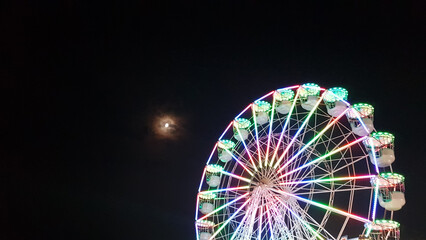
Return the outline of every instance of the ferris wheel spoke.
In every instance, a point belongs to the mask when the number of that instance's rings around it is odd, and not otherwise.
[[[244,214],[243,219],[238,223],[237,227],[233,233],[230,239],[231,240],[235,239],[237,236],[237,239],[244,239],[244,234],[246,230],[245,230],[248,223],[247,222],[247,221],[250,216],[249,214],[245,213]]]
[[[296,103],[300,92],[300,87],[299,87],[294,98],[292,105],[289,112],[288,113],[283,127],[282,128],[278,142],[276,145],[276,146],[280,146],[281,142],[287,127],[291,118],[291,116],[295,108]],[[269,164],[271,167],[277,154],[279,147],[276,147],[273,155]]]
[[[296,225],[299,230],[301,233],[300,239],[306,239],[308,238],[311,239],[325,239],[320,237],[322,237],[320,233],[319,235],[319,230],[311,226],[311,222],[310,224],[306,219],[302,218],[303,215],[299,212],[296,210],[294,208],[292,213],[291,211],[292,216],[291,217],[295,223],[302,223]]]
[[[260,207],[260,211],[258,223],[258,235],[257,239],[260,240],[261,240],[262,230],[263,225],[262,227],[263,210],[263,207]]]
[[[244,181],[248,183],[251,183],[251,180],[247,178],[245,178],[241,176],[231,173],[227,172],[228,171],[221,170],[220,172],[223,174],[228,176],[231,177]]]
[[[299,214],[305,216],[310,220],[311,223],[317,227],[316,232],[324,232],[328,240],[329,239],[335,239],[328,231],[324,229],[324,227],[320,224],[306,211],[297,204],[292,204],[292,206],[295,210],[296,208],[298,212],[302,214]]]
[[[340,177],[332,178],[318,179],[314,179],[298,181],[282,182],[278,184],[280,185],[294,185],[311,183],[326,182],[343,181],[350,180],[348,181],[359,179],[370,179],[376,176],[377,175],[364,175],[360,176],[356,176]]]
[[[268,135],[266,147],[265,160],[265,166],[269,165],[268,164],[269,157],[269,153],[271,138],[273,124],[275,108],[276,106],[276,98],[274,94],[273,96],[272,107],[271,111],[270,120],[268,131]],[[289,112],[287,116],[291,116],[293,109],[295,105],[296,101],[294,100],[290,111]],[[299,86],[293,86],[285,89],[292,89],[296,87],[299,88]],[[297,90],[296,96],[296,100],[299,92],[299,90]],[[285,129],[285,127],[282,128]],[[278,143],[277,145],[279,145]],[[271,165],[272,167],[272,164]]]
[[[279,226],[274,228],[277,229],[281,235],[287,238],[287,236],[293,236],[290,232],[289,227],[291,230],[291,227],[286,225],[286,222],[284,218],[287,215],[286,212],[281,212],[286,210],[281,209],[277,209],[278,203],[275,199],[268,195],[267,200],[270,204],[266,205],[267,209],[271,214],[274,220],[275,226]]]
[[[287,146],[283,153],[281,155],[276,162],[274,166],[274,168],[277,168],[279,164],[288,152],[290,148],[294,143],[300,133],[305,127],[316,110],[318,106],[322,100],[324,96],[324,94],[323,93],[314,106],[310,111],[308,115],[303,122],[301,126],[300,126],[290,142]],[[283,165],[286,166],[286,165],[287,164]]]
[[[259,168],[262,168],[262,160],[261,150],[259,142],[259,136],[258,132],[257,119],[254,107],[254,104],[251,104],[253,118],[254,122],[255,136],[257,147],[258,160],[259,164]]]
[[[291,214],[294,217],[303,225],[314,235],[322,240],[325,240],[316,230],[312,228],[312,226],[304,220],[293,210],[284,203],[280,198],[276,197],[276,198]]]
[[[352,166],[356,163],[368,157],[369,156],[362,156],[355,159],[353,159],[344,165],[336,169],[334,169],[322,175],[315,175],[314,177],[319,180],[327,177],[332,176],[342,170],[352,165]],[[297,175],[297,180],[302,179],[302,180],[307,178],[306,177],[310,175],[315,169],[319,167],[320,162],[319,162],[313,166],[310,170],[301,177],[299,178]],[[342,158],[341,158],[337,160],[342,160]],[[327,160],[330,161],[334,161],[332,160]],[[339,165],[335,165],[336,167]]]
[[[288,160],[287,159],[286,163],[281,167],[284,168],[294,161],[295,159],[316,141],[332,126],[343,116],[344,116],[347,111],[350,108],[348,108],[344,111],[337,117],[332,121],[327,124],[319,133],[307,143],[304,145],[302,149],[301,149],[294,155]]]
[[[373,188],[374,187],[361,186],[357,188],[345,189],[333,189],[313,191],[300,192],[300,189],[297,193],[296,191],[297,195],[305,195],[316,194],[320,194],[336,192],[344,192],[368,190],[372,190]]]
[[[207,164],[208,165],[210,161],[212,158],[212,157],[216,150],[218,145],[218,143],[216,143],[213,148],[213,150],[212,150],[208,159]],[[206,172],[206,168],[204,168],[202,176],[198,190],[199,191],[201,190],[204,177],[205,177]]]
[[[373,222],[376,218],[376,212],[377,208],[378,196],[379,186],[377,183],[376,186],[374,188],[374,194],[373,205],[373,209],[371,215]]]
[[[321,138],[316,139],[317,141],[313,147],[311,147],[315,149],[316,145],[323,145],[327,144],[326,149],[330,149],[330,144],[333,143],[333,145],[338,146],[344,142],[350,135],[351,137],[351,130],[346,128],[344,130],[340,127],[345,126],[340,122],[335,120],[340,118],[344,115],[340,115],[332,121],[330,121],[334,123],[332,124],[328,123],[326,127],[328,130],[331,126],[330,136],[328,136],[324,134],[326,131],[324,133],[318,134],[321,133],[314,130],[316,129],[311,130],[321,136]],[[338,133],[334,133],[336,128],[338,129]],[[334,140],[339,140],[339,143],[335,143]],[[343,140],[341,138],[344,136]]]
[[[254,174],[248,169],[246,165],[239,160],[232,152],[227,149],[226,148],[226,152],[231,155],[234,160],[241,166],[252,176],[254,176]]]
[[[314,153],[312,149],[311,151],[308,151],[308,155],[306,157],[305,155],[305,160],[303,164],[298,164],[300,165],[295,164],[294,167],[301,166],[302,166],[309,163],[310,162],[308,162],[311,157],[312,154]],[[345,136],[338,144],[335,145],[338,146],[339,146],[346,141],[347,141],[347,138],[351,135],[349,135]],[[297,177],[302,173],[300,172],[296,172]],[[278,172],[282,171],[285,168],[280,168]],[[316,164],[317,167],[319,163],[320,163],[319,161],[318,164]],[[329,148],[327,145],[327,149]],[[291,169],[291,170],[295,170],[293,169],[295,168]],[[318,144],[319,143],[315,144],[318,145]],[[292,176],[294,175],[292,174],[291,174]]]
[[[337,191],[343,190],[342,191],[348,190],[346,191],[357,190],[371,189],[373,188],[370,184],[370,182],[368,182],[368,185],[355,185],[355,182],[353,181],[348,181],[344,183],[333,184],[332,186],[336,187],[333,189]],[[347,187],[349,187],[352,189],[347,189]]]
[[[277,239],[280,239],[280,237],[285,239],[289,239],[289,235],[291,237],[296,237],[291,232],[295,230],[295,228],[294,223],[290,221],[286,222],[283,219],[279,213],[275,213],[271,216],[273,216],[273,219],[275,219],[275,224],[274,226],[277,231],[276,230]]]
[[[347,161],[344,165],[339,167],[339,165],[337,164],[334,166],[339,168],[336,168],[331,171],[332,175],[333,174],[338,172],[350,166],[352,166],[358,162],[367,158],[369,156],[367,155],[363,156],[360,156],[356,158],[355,157],[357,156],[352,156],[353,161]],[[341,158],[340,161],[342,160],[346,160],[345,158]]]
[[[350,180],[341,184],[340,184],[337,182],[332,181],[330,182],[318,182],[302,184],[297,188],[295,187],[299,185],[289,185],[291,186],[295,186],[292,188],[292,192],[296,192],[299,193],[306,187],[310,188],[311,187],[307,187],[311,184],[316,184],[317,188],[320,187],[328,191],[342,191],[343,187],[347,186],[348,184],[352,184],[355,182],[351,182],[354,180]],[[372,187],[369,183],[368,185],[353,185],[349,186],[351,187],[355,190],[359,190],[372,189]],[[334,187],[330,188],[325,186],[326,183],[328,183],[332,185]],[[309,189],[308,192],[310,191]]]
[[[290,193],[274,189],[271,189],[275,192],[290,196],[296,199],[301,201],[312,205],[341,215],[366,223],[371,223],[371,221],[365,218],[352,214],[336,208],[310,200]]]
[[[247,236],[252,236],[254,226],[257,212],[258,212],[259,208],[259,202],[261,201],[261,197],[259,195],[259,191],[255,191],[257,190],[255,189],[252,195],[252,199],[253,198],[251,203],[249,206],[249,212],[251,212],[251,216],[249,225],[248,226],[248,231]]]
[[[294,186],[293,189],[295,189],[297,185],[298,186],[300,187],[293,191],[297,191],[309,185],[314,184],[317,186],[324,187],[322,188],[329,189],[323,184],[329,184],[332,186],[334,186],[333,189],[338,190],[343,187],[348,185],[349,184],[354,184],[356,180],[368,179],[372,179],[376,175],[364,175],[348,177],[325,178],[322,178],[330,175],[325,175],[323,177],[319,177],[317,179],[313,180],[303,180],[299,182],[295,181],[296,182],[289,182],[289,184],[284,183],[286,182],[279,183],[279,185],[288,186]],[[357,187],[371,187],[370,182],[367,183],[369,184],[363,185],[352,185],[350,186]]]
[[[289,170],[292,170],[298,167],[298,166],[302,166],[308,163],[309,159],[311,159],[312,154],[313,155],[316,157],[320,157],[312,149],[304,153],[305,154],[301,157],[305,158],[305,161],[302,162],[302,158],[300,161],[295,161],[289,168]],[[304,171],[298,171],[293,173],[288,176],[286,176],[286,180],[291,179],[297,179],[299,176]],[[319,161],[319,163],[317,165],[321,163]]]
[[[248,155],[251,162],[252,166],[253,167],[255,171],[259,171],[258,170],[250,152],[250,151],[247,146],[238,127],[237,128],[236,127],[238,134],[245,149],[247,154]]]
[[[276,99],[274,95],[272,103],[272,107],[271,111],[270,118],[271,119],[269,123],[267,143],[266,145],[265,162],[265,166],[269,165],[268,164],[269,152],[271,137],[273,123],[274,117],[274,113],[276,101]]]
[[[201,194],[214,193],[228,191],[234,191],[248,189],[252,186],[246,185],[248,186],[234,187],[219,189],[217,189],[205,191],[198,192]]]
[[[245,197],[250,193],[246,193],[237,198],[217,208],[211,212],[198,219],[198,220],[202,220],[207,218],[218,212],[226,207],[227,207],[232,204]]]
[[[251,198],[249,198],[226,220],[212,235],[209,239],[210,240],[214,240],[215,236],[220,233],[239,212],[249,203],[250,199]]]
[[[237,226],[237,227],[231,237],[230,240],[234,240],[238,233],[240,229],[243,225],[249,215],[247,214],[245,214],[243,218],[239,223]]]
[[[287,175],[283,181],[286,182],[301,181],[309,179],[315,179],[324,174],[320,174],[328,171],[320,171],[323,170],[323,165],[328,164],[322,162],[324,161],[320,161],[315,164],[306,168],[301,168],[301,169],[297,171],[293,171],[291,174]],[[287,171],[291,171],[298,168],[299,166],[303,166],[310,162],[304,162],[297,166],[297,165],[292,167],[291,170],[287,170]],[[315,157],[319,157],[316,154]]]
[[[345,145],[326,154],[299,167],[283,174],[278,178],[282,178],[293,173],[316,163],[334,154],[352,146],[353,145],[358,143],[366,139],[368,137],[366,136],[365,136],[351,142]],[[280,168],[277,172],[281,172],[283,169],[284,168]]]
[[[310,145],[311,152],[319,146],[323,146],[326,149],[330,149],[330,144],[332,144],[335,146],[339,146],[345,142],[351,135],[349,134],[345,134],[347,135],[342,135],[329,137],[325,135],[322,135],[321,138],[316,139],[316,141],[311,147]],[[335,126],[338,126],[338,124],[334,124],[336,125],[332,125],[333,127],[331,131],[332,133],[333,131]],[[335,140],[339,140],[338,144],[337,142],[336,144]],[[343,140],[342,138],[343,136]]]
[[[271,237],[271,240],[275,240],[273,228],[271,220],[270,211],[268,205],[266,205],[266,210],[268,222],[269,229]]]
[[[291,212],[280,203],[276,197],[274,197],[275,201],[275,203],[273,207],[274,210],[275,208],[275,213],[278,220],[279,221],[280,221],[287,222],[288,226],[284,225],[285,233],[281,236],[292,236],[296,238],[297,239],[306,239],[306,236],[311,234],[305,232],[305,228],[298,224],[299,220],[292,220],[295,218]],[[287,220],[288,221],[282,220],[284,219],[280,216],[285,216]],[[281,206],[280,208],[278,207]]]

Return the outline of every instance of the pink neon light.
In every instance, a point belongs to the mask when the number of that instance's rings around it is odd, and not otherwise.
[[[258,131],[256,119],[256,115],[255,111],[253,107],[255,105],[252,105],[252,111],[253,117],[255,124],[254,123],[256,139],[258,155],[258,160],[260,164],[259,164],[261,169],[262,167],[261,155],[259,142],[258,135]]]
[[[242,112],[235,117],[235,118],[239,118],[247,109],[251,107],[252,104],[249,104]]]
[[[195,220],[199,219],[198,218],[198,214],[199,208],[198,210],[199,206],[199,198],[197,194],[196,207],[196,211]]]
[[[344,111],[337,117],[331,122],[319,133],[311,140],[299,151],[293,156],[280,168],[279,172],[282,171],[281,168],[283,169],[287,166],[298,156],[316,140],[326,131],[334,124],[346,113],[347,109]]]
[[[296,101],[299,95],[299,91],[300,89],[299,87],[294,98],[290,112],[287,115],[287,117],[280,135],[280,137],[276,146],[279,146],[281,143],[283,136],[284,132],[286,129],[290,119],[291,114],[292,114],[295,107]],[[279,147],[276,147],[276,148],[273,155],[271,159],[270,166],[272,166],[272,164],[277,154]]]
[[[270,95],[274,93],[274,91],[272,91],[267,94],[256,100],[254,101],[258,101],[262,100]]]
[[[267,166],[269,156],[269,152],[271,136],[273,121],[275,105],[276,104],[275,95],[274,96],[272,106],[271,114],[270,118],[271,118],[269,126],[268,135],[267,147],[266,151],[265,162],[265,166]]]
[[[294,86],[283,88],[277,89],[278,92],[278,90],[282,90],[291,89],[298,88],[301,86],[299,85],[294,85]]]
[[[220,141],[222,138],[229,129],[233,124],[233,121],[231,121],[228,125],[224,132],[222,134],[219,138]]]
[[[258,229],[258,239],[261,240],[262,228],[262,224],[263,212],[263,208],[264,207],[260,206],[260,212],[259,217],[260,217]]]
[[[280,178],[282,178],[291,174],[294,172],[316,163],[317,162],[340,151],[353,145],[364,140],[364,139],[368,137],[369,136],[365,136],[347,144],[339,148],[312,161],[299,167],[288,172],[287,172],[279,177]],[[282,168],[277,171],[278,172],[280,172],[284,169]]]
[[[299,200],[318,207],[323,208],[330,211],[349,217],[350,217],[356,220],[367,223],[371,223],[371,221],[369,220],[354,214],[338,209],[319,203],[313,201],[308,199],[306,199],[290,193],[274,189],[272,190],[275,191],[279,193],[291,196]]]
[[[222,173],[229,176],[239,179],[246,182],[251,183],[251,180],[238,175],[233,174],[225,171],[221,171],[221,173]]]
[[[209,239],[209,240],[213,240],[218,233],[224,228],[226,227],[226,226],[236,215],[237,214],[245,207],[250,200],[250,198],[248,199],[230,216],[222,225]]]
[[[198,191],[200,192],[201,190],[204,179],[206,172],[206,167],[208,166],[206,166],[203,171],[202,177],[200,183]]]
[[[268,212],[270,211],[268,205],[266,205],[267,215],[268,219],[269,227],[271,234],[271,239],[274,239],[272,226],[270,213]]]
[[[318,101],[316,103],[313,109],[311,110],[306,118],[302,124],[299,129],[293,137],[289,144],[288,144],[286,148],[282,154],[279,158],[277,162],[274,167],[277,167],[279,163],[280,163],[291,147],[303,128],[308,123],[310,118],[313,114],[315,110],[318,106],[322,100],[324,96],[324,94],[322,94]],[[283,167],[283,168],[289,164],[289,162],[287,162]]]
[[[208,165],[214,153],[217,148],[218,144],[218,142],[216,142],[210,155],[208,159],[207,164]]]
[[[208,165],[217,147],[218,143],[216,142],[210,155],[206,165]],[[204,178],[206,172],[206,168],[204,168],[204,170],[201,180],[198,191],[201,191],[202,186]]]
[[[228,188],[220,189],[205,191],[200,192],[201,194],[206,193],[222,192],[225,191],[240,190],[250,188],[250,186],[243,186],[241,187],[236,187]]]
[[[233,157],[233,159],[237,161],[250,175],[254,176],[254,174],[244,165],[246,164],[244,164],[235,157],[234,154],[233,154],[227,149],[225,149],[227,152],[228,153]]]
[[[245,149],[248,155],[253,166],[256,172],[257,170],[257,169],[253,159],[248,148],[247,147],[245,142],[242,138],[242,136],[238,127],[236,128],[239,135],[242,141],[240,142],[242,142]]]
[[[230,205],[247,196],[249,194],[247,191],[247,193],[227,203],[218,208],[211,212],[205,215],[199,219],[197,220],[201,220],[205,219],[210,216],[214,214],[224,208]]]
[[[310,225],[299,216],[289,207],[280,199],[277,197],[275,197],[284,207],[288,209],[290,213],[298,219],[306,227],[315,235],[322,240],[324,240]]]
[[[284,185],[297,184],[314,183],[318,182],[337,181],[354,180],[359,179],[363,179],[376,177],[376,175],[362,175],[362,176],[344,177],[340,177],[328,179],[322,179],[306,180],[300,181],[284,182],[278,184],[280,185]]]

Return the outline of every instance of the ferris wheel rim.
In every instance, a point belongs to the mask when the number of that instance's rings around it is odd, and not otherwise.
[[[347,109],[337,117],[332,120],[333,124],[327,125],[320,134],[316,135],[308,144],[303,145],[303,150],[294,155],[282,165],[279,165],[295,142],[298,142],[297,137],[302,131],[323,100],[327,90],[323,88],[318,89],[323,92],[314,106],[309,112],[308,116],[303,121],[302,125],[290,141],[286,146],[284,151],[278,159],[275,159],[278,150],[272,154],[271,160],[269,151],[271,138],[271,131],[273,127],[273,121],[275,101],[275,93],[279,90],[291,90],[297,88],[297,92],[292,103],[291,110],[288,116],[291,116],[292,112],[295,107],[299,93],[300,85],[283,88],[268,93],[250,104],[231,121],[219,138],[217,143],[215,144],[207,162],[206,168],[204,170],[198,191],[199,193],[211,192],[219,192],[247,190],[247,192],[230,201],[221,207],[213,211],[210,215],[208,214],[198,219],[198,211],[196,211],[196,220],[203,220],[225,208],[229,207],[234,203],[246,197],[250,194],[258,196],[264,187],[269,191],[277,192],[282,195],[288,195],[289,198],[293,198],[299,201],[305,202],[305,208],[309,208],[309,206],[315,206],[319,208],[323,208],[326,212],[322,221],[331,213],[340,214],[348,218],[357,220],[366,224],[370,224],[374,222],[378,196],[378,185],[355,189],[356,187],[349,189],[332,189],[329,191],[330,195],[330,201],[335,201],[331,197],[338,191],[351,191],[351,199],[354,191],[361,190],[368,190],[374,192],[374,197],[370,199],[368,214],[366,218],[351,213],[352,206],[348,212],[318,203],[307,198],[299,196],[305,194],[311,195],[324,193],[327,191],[319,192],[312,191],[304,193],[299,193],[295,194],[289,191],[276,190],[269,188],[270,183],[265,180],[265,182],[258,181],[257,184],[253,184],[253,190],[252,187],[253,179],[257,177],[256,173],[261,169],[271,167],[277,168],[279,174],[292,164],[292,161],[297,161],[297,157],[305,150],[312,144],[321,137],[322,133],[326,132],[335,123],[342,117],[345,116],[347,111],[352,111],[351,106],[346,100],[340,97],[340,100],[347,105]],[[249,185],[229,187],[232,181],[228,180],[228,188],[204,191],[201,190],[207,174],[212,173],[207,170],[213,155],[217,150],[222,148],[226,150],[223,151],[228,154],[237,162],[234,166],[234,168],[230,173],[224,170],[218,171],[222,174],[233,179],[238,179],[238,184],[241,181]],[[258,103],[271,96],[274,96],[272,103],[272,109],[269,116],[267,145],[264,159],[260,158],[262,154],[260,149],[258,125],[256,121],[256,113],[260,112],[258,108],[254,107],[256,102]],[[296,172],[308,167],[313,166],[330,156],[354,145],[361,143],[369,137],[365,136],[356,139],[345,146],[335,149],[328,153],[303,165],[281,174],[278,179],[284,178]],[[244,150],[248,159],[244,159],[239,156],[234,156],[232,152],[228,149],[223,148],[221,141],[231,141],[228,139],[223,139],[231,128],[236,129],[236,136],[240,136],[239,143],[239,147]],[[253,115],[254,120],[254,130],[250,132],[253,136],[250,147],[246,144],[241,131],[245,125],[241,125],[239,121],[244,120],[243,116],[250,108]],[[376,164],[374,167],[376,174],[371,174],[356,176],[340,176],[334,179],[334,181],[372,179],[378,176],[380,171]],[[222,230],[231,222],[233,218],[237,216],[247,205],[254,204],[253,201],[261,201],[256,198],[258,200],[248,200],[238,207],[235,207],[234,211],[219,229]],[[327,179],[325,175],[319,178],[304,180],[308,175],[305,175],[301,180],[279,184],[282,185],[299,184],[303,183],[306,184],[332,181],[332,178]],[[261,221],[269,222],[269,226],[272,236],[273,233],[269,212],[275,211],[269,206],[265,207],[266,214],[262,212],[259,216],[266,219]],[[291,118],[287,116],[277,144],[279,146],[286,127]],[[240,166],[247,173],[245,177],[234,173],[236,166]],[[257,150],[258,160],[259,165],[255,164],[255,160],[250,149],[253,145],[256,149],[253,153],[254,156]],[[324,229],[326,224],[318,224],[318,228],[326,235],[331,235]],[[367,129],[362,120],[361,115],[355,112],[354,116],[359,119],[363,128]],[[241,228],[239,223],[230,239],[233,239]],[[210,239],[212,239],[218,235],[220,231],[215,231]],[[309,231],[308,225],[296,217]],[[257,233],[262,236],[262,225]],[[288,207],[285,203],[282,203],[282,199],[275,200],[281,202],[283,206]],[[244,215],[242,222],[246,221],[248,217]],[[314,230],[310,232],[315,236],[318,237]],[[305,213],[306,217],[314,219],[307,213]],[[359,161],[363,160],[369,156],[365,155]],[[371,144],[370,147],[374,150],[375,145]],[[290,213],[293,209],[287,208]],[[344,167],[348,167],[352,164],[350,163]],[[374,156],[374,162],[378,163]],[[199,204],[197,199],[197,209]],[[262,206],[260,211],[264,211]],[[276,201],[271,198],[270,201]],[[338,234],[341,236],[341,232]],[[234,126],[240,124],[236,127]]]

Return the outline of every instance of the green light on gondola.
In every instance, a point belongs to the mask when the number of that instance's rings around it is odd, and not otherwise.
[[[233,141],[224,139],[222,141],[221,139],[218,143],[218,147],[222,149],[227,149],[227,150],[231,149],[235,147],[235,143]]]
[[[257,112],[266,112],[271,109],[271,104],[265,101],[255,101],[254,104],[254,110]]]
[[[295,94],[293,90],[289,89],[284,89],[280,90],[277,90],[274,94],[275,99],[279,101],[290,101],[294,99]]]
[[[249,120],[244,118],[236,118],[234,122],[234,126],[240,129],[245,129],[249,128],[251,124]]]
[[[314,96],[318,96],[320,92],[320,86],[314,83],[307,83],[302,85],[302,91],[300,93],[301,97]]]
[[[348,96],[348,91],[345,89],[341,87],[335,87],[328,89],[324,97],[324,101],[329,102],[334,102],[344,100],[346,101]]]

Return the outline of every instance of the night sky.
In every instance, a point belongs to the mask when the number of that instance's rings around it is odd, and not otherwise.
[[[425,82],[426,3],[419,1],[322,1],[274,4],[257,1],[134,1],[96,2],[67,0],[63,1],[16,1],[1,3],[0,72],[2,113],[0,117],[0,133],[4,140],[0,147],[3,190],[0,195],[1,239],[195,239],[193,223],[197,189],[205,163],[217,139],[231,120],[249,103],[274,89],[311,82],[326,88],[340,86],[349,90],[349,102],[368,102],[375,107],[375,129],[393,132],[396,137],[396,161],[393,165],[396,171],[406,176],[406,205],[394,218],[402,224],[402,239],[426,239],[425,172],[426,151],[424,146]],[[160,118],[165,116],[175,118],[171,136],[159,134],[156,130]]]

